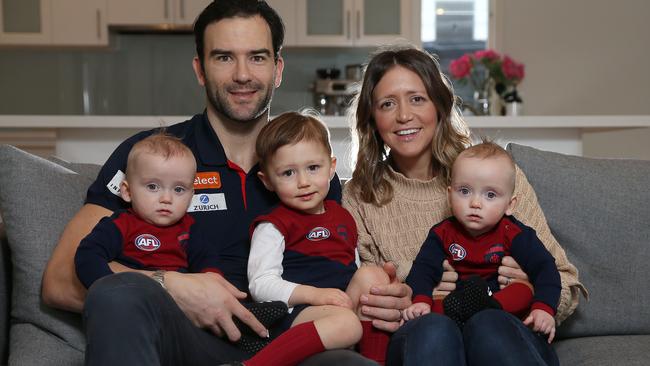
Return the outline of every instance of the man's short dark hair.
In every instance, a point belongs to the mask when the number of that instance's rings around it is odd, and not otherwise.
[[[275,10],[270,7],[264,0],[215,0],[206,7],[199,15],[194,23],[194,32],[197,55],[203,68],[204,54],[204,41],[205,29],[211,24],[220,20],[238,17],[242,17],[247,18],[259,15],[266,21],[269,26],[271,33],[273,48],[274,58],[277,63],[284,39],[284,34],[285,30],[282,20]]]

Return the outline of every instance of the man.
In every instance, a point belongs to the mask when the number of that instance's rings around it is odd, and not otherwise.
[[[265,2],[253,0],[216,0],[198,16],[194,29],[197,51],[193,67],[199,83],[206,88],[207,110],[185,122],[169,127],[166,131],[181,138],[194,153],[197,161],[196,193],[189,209],[206,240],[218,245],[221,261],[218,265],[224,276],[212,273],[186,274],[171,272],[142,272],[147,276],[155,278],[163,287],[141,275],[122,273],[106,277],[91,288],[85,301],[84,318],[87,335],[87,364],[131,364],[135,365],[180,364],[202,365],[242,359],[249,357],[222,337],[235,341],[242,336],[231,318],[238,318],[263,337],[268,331],[240,303],[247,295],[246,263],[249,248],[248,227],[252,219],[276,203],[278,199],[258,181],[254,146],[257,135],[269,117],[269,106],[274,89],[280,85],[284,63],[280,53],[284,32],[281,19]],[[129,138],[115,150],[88,191],[86,203],[67,225],[45,271],[42,294],[45,304],[77,312],[84,307],[85,292],[74,271],[73,256],[80,241],[100,219],[126,204],[117,195],[130,146],[152,133],[147,131]],[[373,318],[376,327],[393,331],[398,328],[399,311],[410,304],[408,286],[394,283],[373,289],[374,295],[362,298],[365,314]],[[308,363],[317,358],[326,363],[361,364],[368,362],[348,350],[314,356]],[[330,193],[333,198],[340,198],[340,186],[336,182]],[[129,270],[112,262],[111,267],[115,273]],[[394,277],[394,268],[387,266],[387,271]]]

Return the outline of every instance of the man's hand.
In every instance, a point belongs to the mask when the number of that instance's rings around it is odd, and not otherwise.
[[[261,337],[266,338],[269,332],[238,300],[246,298],[246,294],[240,291],[220,275],[212,273],[183,274],[170,271],[166,273],[165,286],[180,308],[196,326],[209,329],[219,336],[226,335],[232,341],[237,341],[242,335],[234,323],[232,317],[236,317],[247,325]]]
[[[550,344],[554,338],[555,334],[555,321],[553,317],[548,313],[544,311],[539,309],[534,309],[530,314],[524,321],[524,324],[530,328],[535,332],[540,332],[548,335],[548,343]]]
[[[369,295],[362,295],[360,299],[362,314],[372,319],[373,326],[379,329],[390,332],[394,332],[399,328],[402,318],[401,311],[411,305],[411,299],[412,291],[410,287],[400,282],[396,277],[396,270],[395,266],[392,262],[384,263],[383,269],[389,277],[390,284],[371,286]]]
[[[456,289],[456,283],[458,279],[458,274],[445,258],[443,262],[443,269],[444,271],[440,283],[434,288],[433,295],[434,298],[443,298]]]
[[[500,286],[500,289],[502,289],[510,284],[514,280],[519,280],[519,282],[524,282],[529,283],[529,279],[525,272],[521,269],[518,263],[511,256],[507,256],[502,259],[501,264],[498,269],[498,282]]]

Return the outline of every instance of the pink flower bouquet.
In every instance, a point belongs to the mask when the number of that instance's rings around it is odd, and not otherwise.
[[[490,49],[486,50],[480,50],[473,53],[468,53],[452,61],[449,68],[450,73],[453,78],[465,83],[469,82],[475,91],[483,91],[493,86],[495,91],[503,98],[512,93],[518,98],[516,94],[516,86],[525,78],[525,69],[523,64],[517,62],[507,55],[501,55],[495,51]]]

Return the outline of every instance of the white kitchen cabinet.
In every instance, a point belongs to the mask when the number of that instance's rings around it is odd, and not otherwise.
[[[108,45],[108,29],[106,19],[106,2],[103,0],[52,0],[51,12],[52,32],[52,44],[59,45],[76,45],[81,46],[90,45]]]
[[[0,44],[51,44],[50,0],[0,0]]]
[[[375,46],[388,43],[393,43],[400,39],[414,40],[412,21],[419,21],[419,18],[413,18],[412,0],[296,0],[297,14],[296,18],[297,34],[297,44],[303,46]]]
[[[108,0],[108,24],[112,25],[127,26],[145,26],[158,25],[162,27],[179,26],[191,26],[197,16],[211,1],[205,0]]]
[[[297,15],[296,0],[267,0],[267,3],[279,14],[283,21],[285,28],[284,46],[293,46],[297,45]]]
[[[194,20],[201,12],[205,7],[213,1],[211,0],[175,0],[176,6],[174,11],[176,24],[182,24],[193,25]]]
[[[0,44],[11,45],[91,45],[91,46],[108,44],[107,30],[105,19],[105,0],[0,0]]]

